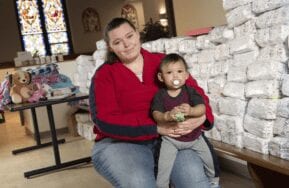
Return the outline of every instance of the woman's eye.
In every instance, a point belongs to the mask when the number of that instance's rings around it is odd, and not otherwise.
[[[133,36],[133,34],[131,34],[126,37],[128,38],[132,38]]]
[[[121,42],[117,41],[116,41],[112,44],[115,45],[117,45]]]

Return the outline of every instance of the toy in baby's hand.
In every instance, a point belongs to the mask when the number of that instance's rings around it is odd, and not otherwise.
[[[176,114],[175,115],[175,119],[177,122],[181,122],[185,121],[185,115],[183,113],[179,112]]]
[[[14,73],[13,73],[10,78],[10,86],[11,86],[10,90],[10,94],[12,102],[16,104],[27,102],[30,97],[32,96],[34,89],[34,84],[31,83],[31,75],[29,72],[25,71],[18,71]]]

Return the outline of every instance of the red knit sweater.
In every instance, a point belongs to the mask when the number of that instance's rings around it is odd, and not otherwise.
[[[113,64],[104,64],[96,73],[92,80],[90,94],[90,105],[92,118],[96,126],[94,130],[97,135],[97,140],[105,137],[109,137],[122,140],[141,141],[150,140],[158,136],[155,122],[153,120],[150,113],[150,108],[153,97],[160,87],[157,80],[157,73],[160,61],[164,56],[164,54],[151,53],[141,48],[141,53],[144,59],[143,78],[143,82],[140,81],[135,74],[120,62],[116,62]],[[204,95],[204,91],[199,87],[194,79],[189,78],[186,83],[195,88],[204,98],[207,107],[206,111],[207,119],[203,127],[206,129],[210,129],[213,124],[213,117],[211,109],[208,103],[208,98]]]

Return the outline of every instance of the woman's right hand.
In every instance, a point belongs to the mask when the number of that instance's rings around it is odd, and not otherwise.
[[[191,118],[183,122],[181,122],[159,123],[157,126],[157,130],[160,135],[173,137],[175,138],[188,134],[198,127],[203,124],[206,119],[206,117],[204,114],[203,116],[195,118]]]
[[[182,136],[178,133],[176,133],[177,126],[177,122],[171,122],[169,123],[159,123],[157,126],[157,131],[160,135],[165,136],[167,136],[175,138]]]

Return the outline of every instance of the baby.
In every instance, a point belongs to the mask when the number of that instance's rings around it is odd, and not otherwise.
[[[158,78],[166,87],[161,89],[155,96],[152,105],[152,113],[154,120],[158,123],[166,124],[170,127],[170,122],[180,122],[185,121],[186,118],[197,117],[204,115],[206,110],[202,97],[191,87],[186,85],[186,81],[189,76],[188,67],[184,59],[179,54],[169,54],[164,57],[160,65],[158,76]],[[214,187],[219,187],[218,168],[215,154],[211,145],[202,133],[202,128],[198,127],[189,134],[174,138],[167,136],[163,136],[160,150],[160,154],[158,164],[157,184],[158,188],[168,187],[170,176],[177,153],[179,150],[190,149],[194,150],[200,157],[204,165],[205,171],[210,180],[211,186]]]

